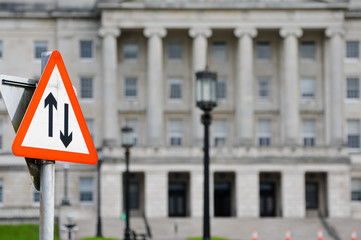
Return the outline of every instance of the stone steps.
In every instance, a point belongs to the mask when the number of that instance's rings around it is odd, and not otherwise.
[[[284,218],[215,218],[211,220],[211,230],[212,236],[224,237],[233,240],[251,240],[253,229],[257,230],[259,240],[285,240],[285,230],[290,228],[291,234],[291,240],[317,240],[317,233],[319,228],[322,227],[323,231],[324,240],[350,240],[352,227],[356,229],[358,234],[361,235],[361,220],[349,219],[326,219],[327,224],[335,229],[340,239],[332,238],[319,218],[288,219]],[[154,240],[183,240],[192,237],[202,236],[202,218],[148,218]],[[124,220],[107,218],[103,220],[103,236],[122,239],[125,224]],[[142,218],[133,218],[131,221],[131,229],[139,233],[146,233],[146,229]],[[84,236],[83,231],[95,232],[94,226],[86,226],[82,223],[79,227],[79,233],[77,233],[77,240]]]

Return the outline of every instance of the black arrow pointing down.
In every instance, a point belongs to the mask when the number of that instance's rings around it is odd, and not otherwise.
[[[64,106],[64,135],[61,130],[60,133],[60,138],[66,148],[67,148],[70,143],[72,142],[72,134],[71,132],[69,136],[68,133],[68,129],[69,119],[68,110],[69,112],[68,105],[68,104],[65,103]]]

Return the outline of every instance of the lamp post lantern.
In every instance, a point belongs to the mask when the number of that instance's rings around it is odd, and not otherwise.
[[[130,153],[129,149],[132,147],[134,142],[133,129],[127,126],[121,129],[122,137],[122,145],[125,149],[125,159],[126,165],[125,186],[125,198],[126,218],[126,225],[124,235],[124,239],[126,240],[130,240],[130,233],[131,233],[130,229],[129,220],[130,216],[129,211],[130,207],[129,202],[130,204],[129,197],[130,197],[129,190],[129,159]]]
[[[204,204],[203,227],[203,240],[210,240],[210,231],[209,196],[209,127],[211,123],[212,118],[210,114],[213,108],[217,106],[216,92],[217,78],[217,74],[214,72],[205,71],[196,72],[196,106],[203,110],[203,114],[201,120],[204,126]]]

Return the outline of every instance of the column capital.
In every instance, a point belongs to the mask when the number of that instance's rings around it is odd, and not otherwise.
[[[167,33],[167,30],[165,28],[161,27],[148,27],[146,28],[145,28],[143,32],[144,36],[148,38],[153,36],[156,35],[161,38],[165,37]]]
[[[303,30],[301,28],[297,27],[284,27],[286,28],[281,28],[279,32],[280,32],[280,36],[284,38],[288,37],[286,36],[292,35],[298,38],[300,38],[303,34]]]
[[[239,27],[234,30],[234,35],[239,38],[245,35],[247,35],[253,38],[257,36],[258,32],[256,28],[250,27],[247,28]]]
[[[211,37],[212,33],[212,30],[210,28],[206,27],[196,27],[198,28],[193,28],[189,29],[189,36],[193,38],[194,38],[200,35],[205,36],[203,37],[207,38]]]
[[[326,29],[325,34],[326,36],[330,38],[336,35],[339,35],[344,36],[345,34],[345,30],[341,27],[330,27]]]
[[[99,36],[104,37],[108,35],[112,35],[112,36],[116,37],[120,36],[121,32],[122,31],[118,28],[114,27],[101,27],[98,32]]]

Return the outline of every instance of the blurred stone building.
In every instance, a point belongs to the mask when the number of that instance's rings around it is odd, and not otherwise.
[[[131,204],[132,228],[144,233],[147,220],[155,238],[165,238],[173,233],[173,224],[177,221],[188,227],[193,235],[201,235],[201,219],[203,215],[203,127],[200,122],[200,110],[195,107],[195,72],[207,68],[218,73],[217,95],[218,107],[214,109],[211,133],[211,216],[229,221],[246,218],[275,217],[287,219],[318,217],[361,219],[361,122],[360,78],[361,2],[357,0],[134,0],[125,1],[107,0],[16,0],[8,1],[0,0],[0,74],[40,79],[40,52],[58,49],[63,57],[96,147],[101,151],[100,188],[103,234],[109,236],[122,236],[124,222],[120,219],[124,210],[124,151],[120,144],[120,128],[127,125],[135,129],[135,145],[131,150]],[[28,221],[37,219],[39,195],[33,188],[24,159],[13,156],[11,149],[14,133],[4,105],[0,99],[0,221]],[[64,186],[64,163],[56,162],[56,214],[62,222],[70,212],[80,227],[79,235],[94,235],[97,215],[97,166],[71,164],[67,172],[68,186]],[[66,190],[71,206],[62,206]]]

